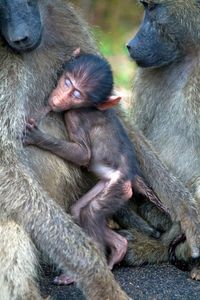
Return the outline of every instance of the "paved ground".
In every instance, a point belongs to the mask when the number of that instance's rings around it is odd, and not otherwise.
[[[137,268],[117,268],[114,273],[116,278],[127,293],[135,299],[133,300],[200,300],[200,282],[194,282],[188,278],[188,273],[180,271],[176,267],[167,264],[148,266]],[[52,280],[54,275],[47,269],[41,283],[41,290],[45,296],[51,295],[56,300],[84,300],[84,298],[80,291],[73,285],[66,287],[59,287],[52,285]]]

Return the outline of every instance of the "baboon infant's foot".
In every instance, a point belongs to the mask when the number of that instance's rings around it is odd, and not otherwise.
[[[69,285],[74,283],[74,280],[68,276],[64,274],[59,275],[61,276],[56,276],[53,281],[54,284],[57,285]]]
[[[200,281],[200,267],[195,267],[195,269],[194,267],[190,273],[190,277],[194,280]]]
[[[123,237],[118,234],[115,233],[117,237],[116,239],[115,237],[115,243],[113,247],[111,247],[111,251],[110,255],[108,259],[108,266],[111,271],[116,263],[117,264],[121,262],[125,256],[127,252],[128,247],[128,243],[127,239]]]

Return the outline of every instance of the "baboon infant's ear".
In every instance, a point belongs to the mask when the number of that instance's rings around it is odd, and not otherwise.
[[[113,96],[109,96],[106,101],[98,105],[97,106],[98,109],[101,110],[106,110],[110,108],[111,108],[116,105],[121,101],[121,96],[117,96],[111,95]]]

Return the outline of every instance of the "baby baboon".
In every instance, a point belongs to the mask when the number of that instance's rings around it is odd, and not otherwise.
[[[111,270],[115,264],[121,262],[127,250],[127,241],[120,235],[110,229],[107,225],[107,221],[135,192],[144,195],[152,202],[164,208],[154,193],[146,184],[138,165],[135,155],[134,147],[128,137],[124,128],[117,117],[115,111],[110,108],[119,102],[120,97],[112,95],[113,87],[113,77],[111,68],[108,62],[104,59],[97,55],[91,54],[80,54],[77,48],[75,57],[65,65],[64,71],[58,82],[56,87],[51,94],[47,105],[44,109],[45,114],[50,111],[59,112],[64,112],[64,117],[70,140],[69,142],[55,138],[39,129],[34,120],[30,120],[26,127],[23,140],[25,145],[35,145],[42,149],[47,150],[79,166],[85,166],[90,171],[94,173],[99,179],[97,183],[89,192],[79,199],[72,209],[72,215],[81,227],[99,244],[103,251],[109,250],[108,264]]]

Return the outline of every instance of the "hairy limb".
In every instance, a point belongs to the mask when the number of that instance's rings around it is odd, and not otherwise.
[[[138,199],[136,199],[136,207],[138,214],[152,226],[162,233],[169,231],[173,223],[169,215],[164,213],[154,205],[145,199],[145,200],[140,198]]]
[[[149,263],[151,264],[165,262],[169,261],[169,245],[176,237],[180,232],[180,225],[176,222],[170,229],[170,230],[163,234],[160,239],[156,239],[149,237],[135,229],[134,228],[126,230],[119,230],[118,232],[128,240],[128,250],[126,255],[124,259],[125,264],[129,266],[139,266],[143,264]],[[178,257],[180,257],[178,252]],[[188,245],[187,248],[188,250]]]
[[[132,194],[131,187],[131,183],[124,181],[119,178],[115,181],[111,180],[104,183],[103,181],[97,184],[93,190],[96,194],[91,191],[84,199],[88,204],[83,207],[80,211],[79,219],[79,223],[82,228],[100,244],[105,252],[106,246],[107,246],[111,252],[108,261],[110,268],[121,261],[127,250],[127,241],[116,233],[108,228],[106,224],[108,218],[118,209],[123,205],[125,201],[129,199]],[[91,197],[89,199],[88,195]]]
[[[160,232],[153,227],[135,212],[132,207],[128,204],[126,204],[116,212],[114,216],[114,220],[121,226],[119,227],[126,229],[131,228],[135,228],[140,231],[141,231],[149,236],[156,237],[154,238],[159,238],[160,236]],[[135,200],[130,200],[133,201]]]
[[[148,187],[144,181],[140,176],[136,176],[132,183],[133,189],[137,191],[147,198],[148,200],[154,204],[161,210],[166,213],[168,213],[168,209],[167,208],[158,198],[153,191],[153,190]]]
[[[105,188],[106,182],[102,180],[102,181],[99,182],[83,196],[72,206],[71,211],[72,215],[75,219],[76,221],[80,222],[80,217],[81,209],[88,205],[101,191]]]
[[[113,295],[110,299],[129,299],[115,281],[110,271],[108,270],[106,262],[98,249],[94,244],[81,230],[63,210],[51,199],[47,195],[23,168],[15,166],[15,168],[6,166],[6,168],[1,167],[1,190],[2,196],[8,200],[3,202],[0,207],[2,212],[13,218],[19,223],[23,225],[26,230],[31,236],[38,248],[44,253],[53,259],[54,263],[65,272],[69,273],[71,277],[75,279],[78,284],[83,290],[88,299],[106,299],[107,295]],[[10,178],[13,178],[12,185],[12,189],[7,188],[10,184]],[[17,196],[15,195],[20,195],[20,202]],[[75,235],[78,239],[72,239]],[[74,256],[75,260],[70,259]],[[103,285],[100,287],[100,282]]]
[[[88,211],[92,201],[96,201],[94,199],[99,196],[106,186],[106,182],[102,180],[96,184],[93,188],[82,197],[73,205],[71,209],[72,215],[76,222],[85,228],[89,235],[94,236],[95,239],[100,245],[104,252],[105,250],[105,246],[108,246],[110,251],[110,257],[108,265],[111,270],[116,262],[117,261],[121,261],[126,253],[127,249],[127,240],[123,237],[106,227],[106,219],[102,220],[101,224],[96,224],[95,216],[91,216],[91,221],[86,222],[86,218],[90,217],[88,215]],[[54,279],[54,283],[58,285],[67,285],[73,283],[74,279],[71,278],[64,274],[62,274]],[[87,215],[84,218],[83,215],[84,211]],[[91,226],[86,226],[87,223],[89,223]],[[88,232],[88,227],[91,229]],[[99,217],[97,213],[97,220]]]
[[[44,299],[40,296],[36,281],[37,274],[36,273],[37,258],[36,257],[36,249],[28,235],[21,226],[10,220],[5,220],[0,222],[0,253],[3,254],[0,258],[1,271],[0,274],[0,288],[1,286],[0,299],[2,300],[9,299],[16,300],[20,299],[25,300],[29,299],[36,300]]]
[[[132,136],[132,140],[134,143],[136,151],[140,166],[145,178],[155,192],[158,196],[161,201],[168,209],[170,215],[173,221],[180,221],[182,229],[186,235],[186,237],[191,249],[191,256],[195,258],[199,256],[200,234],[200,226],[198,212],[198,207],[196,202],[189,191],[170,171],[161,161],[155,151],[142,134],[142,133],[133,129]]]
[[[148,263],[154,264],[155,263],[167,262],[168,260],[168,246],[163,243],[160,239],[154,239],[145,235],[145,234],[134,229],[129,229],[127,230],[119,230],[118,232],[128,240],[128,250],[124,258],[123,262],[128,266],[139,266]]]
[[[80,166],[84,166],[87,165],[90,159],[90,153],[83,143],[70,142],[63,140],[56,139],[56,138],[40,130],[33,119],[30,119],[28,123],[26,125],[26,129],[24,130],[22,139],[25,146],[30,145],[34,145],[44,150],[45,150],[49,151],[62,158],[75,164]]]
[[[109,269],[112,270],[115,264],[122,261],[122,260],[126,254],[128,248],[128,244],[127,239],[116,232],[115,232],[107,227],[104,230],[104,238],[106,242],[107,247],[109,247],[109,251],[108,264]],[[54,279],[54,283],[58,285],[68,285],[74,283],[74,280],[64,274],[60,274],[62,275],[58,276]]]

